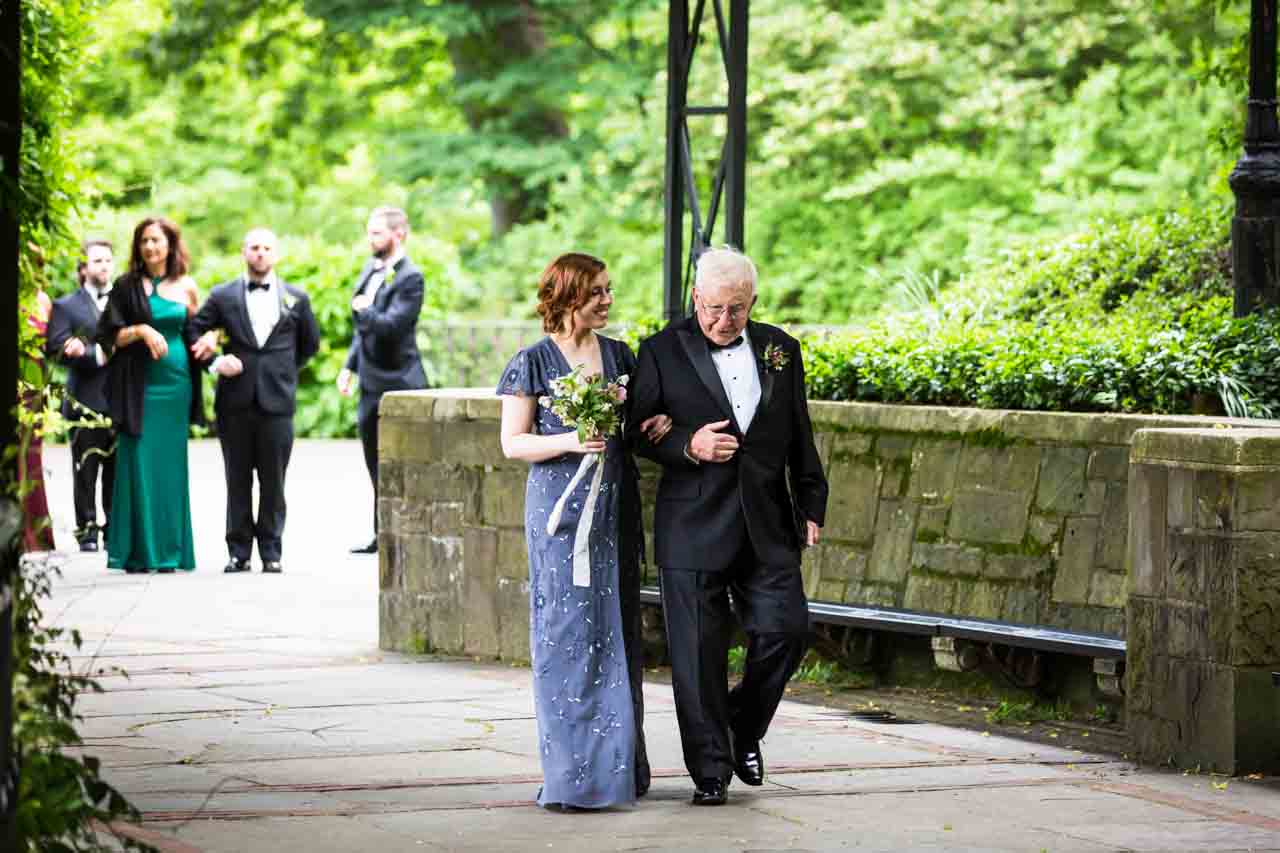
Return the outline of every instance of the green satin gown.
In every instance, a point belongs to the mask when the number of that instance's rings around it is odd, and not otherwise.
[[[107,538],[108,568],[135,570],[194,570],[195,560],[189,493],[188,434],[191,388],[186,346],[182,333],[187,314],[186,306],[153,293],[149,300],[153,315],[152,326],[166,338],[169,352],[162,358],[148,362],[141,436],[119,435],[112,509]]]

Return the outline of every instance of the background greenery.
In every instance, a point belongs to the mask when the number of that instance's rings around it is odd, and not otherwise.
[[[765,274],[758,318],[779,322],[855,326],[910,378],[865,381],[869,367],[822,368],[813,392],[846,397],[1022,406],[1179,410],[1223,406],[1201,398],[1216,387],[1260,413],[1264,398],[1231,385],[1232,370],[1210,359],[1179,393],[1124,387],[1115,371],[1085,379],[1018,366],[1043,361],[1041,329],[1059,320],[1056,364],[1082,348],[1089,363],[1118,347],[1125,364],[1176,344],[1159,338],[1141,310],[1108,314],[1105,323],[1071,321],[1103,307],[1082,297],[1040,312],[985,302],[1030,290],[1043,262],[1080,260],[1058,248],[1080,233],[1093,245],[1127,234],[1117,223],[1149,222],[1148,263],[1181,275],[1182,255],[1160,255],[1168,211],[1181,210],[1205,243],[1224,243],[1225,175],[1236,158],[1244,90],[1242,41],[1248,12],[1242,0],[1053,0],[1031,5],[1010,0],[756,0],[751,5],[747,246]],[[444,323],[531,320],[535,277],[549,258],[571,247],[607,258],[617,287],[621,321],[648,321],[660,314],[666,4],[658,0],[530,0],[526,2],[395,0],[363,5],[327,0],[107,0],[96,20],[74,130],[93,195],[80,229],[125,241],[134,220],[159,210],[183,223],[205,288],[237,273],[239,237],[253,224],[273,225],[285,239],[284,275],[308,288],[320,311],[324,348],[303,378],[298,428],[302,435],[347,435],[353,429],[352,404],[329,391],[350,334],[346,292],[363,256],[362,223],[369,209],[385,201],[406,207],[416,228],[409,249],[428,275],[422,342],[437,384],[484,384],[521,336],[477,334],[477,345],[442,345]],[[943,324],[957,345],[914,355],[937,306],[953,299],[984,304],[986,323]],[[693,104],[724,99],[710,17],[695,66]],[[719,119],[694,118],[693,144],[705,185],[719,149]],[[1124,241],[1090,256],[1136,293],[1160,275],[1115,261]],[[1212,324],[1161,312],[1159,329],[1194,340]],[[1005,374],[982,378],[950,360],[989,361],[996,354]],[[929,307],[912,323],[897,315]],[[856,354],[836,347],[830,360]]]
[[[41,607],[57,569],[51,563],[25,560],[7,592],[13,595],[13,735],[20,771],[16,821],[17,850],[43,853],[152,848],[112,832],[111,824],[139,819],[136,811],[117,790],[101,778],[99,760],[81,750],[84,745],[76,730],[78,696],[99,688],[88,672],[76,670],[66,648],[80,649],[78,632],[45,626]],[[48,375],[41,362],[41,338],[27,318],[35,308],[36,292],[66,278],[79,253],[74,219],[87,175],[66,130],[76,112],[76,83],[97,4],[92,0],[23,0],[21,5],[22,133],[18,185],[0,182],[0,202],[15,211],[19,227],[19,398],[33,403],[47,398]],[[5,447],[4,493],[21,500],[31,485],[16,460],[23,460],[30,442],[46,430],[48,411],[35,404],[18,406],[19,442]],[[3,544],[10,555],[18,552],[13,542]]]

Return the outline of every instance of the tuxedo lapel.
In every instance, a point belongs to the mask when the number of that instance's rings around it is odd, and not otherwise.
[[[718,373],[713,362],[705,338],[699,329],[691,326],[691,322],[678,330],[677,335],[695,369],[696,373],[726,417],[738,428],[738,424]]]
[[[101,311],[98,309],[97,302],[84,286],[81,286],[77,293],[77,297],[84,307],[83,311],[86,316],[92,319],[93,324],[96,324],[101,315]]]
[[[247,279],[242,275],[236,280],[232,295],[238,316],[247,340],[255,347],[259,346],[248,309],[247,302]]]
[[[755,359],[755,364],[759,377],[761,389],[761,396],[753,424],[759,421],[761,413],[766,410],[770,402],[775,382],[775,372],[767,367],[764,356],[764,350],[769,345],[770,341],[765,331],[759,324],[752,322],[748,326],[748,332]]]
[[[406,263],[406,258],[402,257],[395,266],[390,266],[384,267],[385,272],[383,280],[374,296],[374,302],[384,307],[389,297],[385,294],[389,294],[394,286],[398,284],[400,273]]]
[[[275,336],[276,332],[284,326],[287,310],[285,303],[286,289],[285,282],[277,277],[275,285],[275,291],[277,299],[278,307],[276,322],[268,333],[267,337],[262,344],[264,348],[271,340]]]
[[[367,261],[358,278],[354,292],[357,295],[361,294],[364,290],[375,269],[373,260]]]

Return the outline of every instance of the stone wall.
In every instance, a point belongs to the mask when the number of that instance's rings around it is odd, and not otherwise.
[[[1202,426],[1210,419],[1018,412],[814,401],[809,408],[832,489],[823,543],[806,553],[803,569],[807,594],[818,600],[882,605],[1123,635],[1125,624],[1129,443],[1139,428]],[[380,428],[381,644],[388,649],[441,651],[527,660],[527,571],[522,522],[525,465],[502,459],[498,437],[499,401],[487,389],[389,393],[382,402]],[[657,484],[657,469],[645,465],[642,487],[650,504]]]
[[[1280,690],[1273,684],[1272,672],[1280,668],[1280,430],[1144,430],[1135,436],[1130,474],[1132,593],[1128,601],[1127,724],[1139,759],[1229,773],[1280,772]]]

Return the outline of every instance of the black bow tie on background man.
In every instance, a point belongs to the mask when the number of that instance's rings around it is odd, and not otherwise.
[[[257,282],[250,280],[247,286],[248,291],[252,292],[259,289],[264,290],[268,290],[270,285],[268,281],[259,281]]]
[[[720,344],[709,338],[706,339],[709,349],[713,352],[720,350],[731,349],[735,348],[744,342],[744,337],[740,335],[725,344]]]

